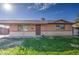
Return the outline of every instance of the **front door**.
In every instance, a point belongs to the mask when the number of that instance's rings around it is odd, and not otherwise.
[[[41,25],[36,25],[36,35],[41,35]]]

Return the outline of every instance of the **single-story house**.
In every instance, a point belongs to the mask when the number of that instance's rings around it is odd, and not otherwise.
[[[75,24],[72,22],[67,21],[62,19],[58,20],[54,20],[56,21],[50,20],[0,20],[0,24],[5,26],[6,28],[7,29],[0,27],[0,35],[4,35],[17,36],[15,37],[20,36],[34,36],[38,35],[36,36],[41,35],[45,35],[54,36],[67,35],[78,35],[78,30],[71,25]]]

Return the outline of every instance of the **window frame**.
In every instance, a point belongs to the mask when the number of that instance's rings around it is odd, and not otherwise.
[[[18,25],[18,31],[22,31],[23,32],[28,31],[28,26],[27,25],[23,24],[24,25]],[[26,30],[27,29],[26,31],[25,28],[27,26]]]
[[[65,25],[64,24],[57,24],[56,26],[56,30],[65,30]],[[63,29],[61,26],[63,25]]]

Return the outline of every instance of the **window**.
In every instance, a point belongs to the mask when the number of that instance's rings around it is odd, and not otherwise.
[[[58,25],[56,26],[57,30],[64,30],[65,28],[65,26],[63,25]]]
[[[28,31],[28,29],[27,25],[18,25],[18,31]]]

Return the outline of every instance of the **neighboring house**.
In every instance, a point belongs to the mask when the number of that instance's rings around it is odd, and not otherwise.
[[[74,28],[74,35],[79,35],[79,23],[75,23],[71,26]]]
[[[67,21],[66,21],[62,19],[54,21],[50,20],[0,20],[0,24],[2,24],[6,26],[7,25],[10,27],[8,29],[4,31],[2,30],[4,33],[5,34],[6,33],[10,35],[11,36],[30,36],[43,35],[55,36],[66,35],[74,35],[74,28],[71,26],[75,23]],[[0,34],[1,34],[1,33],[0,32]]]

